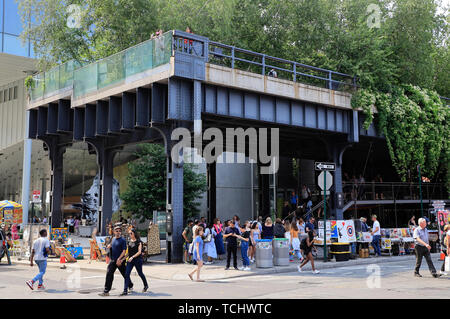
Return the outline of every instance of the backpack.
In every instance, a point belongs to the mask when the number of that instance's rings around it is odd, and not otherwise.
[[[307,246],[307,239],[305,238],[303,238],[300,245],[300,249],[305,250],[306,250]]]

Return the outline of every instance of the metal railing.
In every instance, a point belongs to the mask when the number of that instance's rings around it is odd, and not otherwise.
[[[346,202],[358,200],[420,200],[420,187],[419,183],[375,183],[377,182],[370,183],[356,184],[347,182],[343,182],[343,190]],[[444,199],[448,199],[449,195],[444,184],[438,183],[421,183],[422,195],[422,200]]]
[[[174,53],[181,53],[195,56],[196,57],[207,58],[207,49],[206,38],[201,37],[188,33],[176,30],[173,34],[173,49]]]
[[[348,90],[357,87],[356,82],[356,78],[350,75],[316,67],[259,53],[229,45],[227,45],[217,42],[209,41],[208,56],[210,63],[226,66],[235,69],[239,69],[264,75],[268,75],[296,82],[300,82],[323,87],[334,90]],[[270,73],[273,69],[276,73]]]

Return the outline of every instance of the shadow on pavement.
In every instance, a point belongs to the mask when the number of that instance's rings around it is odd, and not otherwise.
[[[69,293],[73,293],[76,291],[64,289],[64,290],[51,289],[47,289],[43,292],[54,294],[62,294]],[[40,291],[35,291],[38,292]]]

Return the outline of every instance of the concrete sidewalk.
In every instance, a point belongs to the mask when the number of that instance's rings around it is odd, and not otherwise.
[[[240,271],[234,270],[231,266],[230,270],[225,270],[225,260],[217,260],[211,265],[206,265],[202,268],[201,277],[206,280],[212,280],[261,275],[270,275],[282,273],[297,272],[298,261],[291,262],[288,266],[275,266],[272,268],[256,268],[255,263],[251,264],[251,271]],[[193,270],[194,265],[186,264],[168,264],[161,262],[162,255],[149,258],[150,263],[144,264],[143,270],[146,276],[150,278],[165,280],[179,280],[186,281],[190,280],[187,273]],[[378,264],[403,261],[407,260],[411,262],[411,273],[415,263],[415,255],[407,255],[405,256],[397,256],[375,257],[360,259],[362,258],[342,262],[317,260],[314,262],[317,270],[361,265]],[[106,270],[107,266],[105,262],[85,260],[79,260],[75,263],[67,263],[66,267],[80,267],[81,270],[92,271],[106,274]],[[61,266],[58,259],[50,258],[48,261],[48,267],[57,268]],[[435,265],[436,269],[440,269],[439,253],[432,254],[432,258]],[[23,260],[12,259],[12,264],[23,265],[29,265],[29,261]],[[311,270],[311,265],[308,263],[304,268],[305,271]],[[240,259],[237,266],[241,265]],[[158,259],[154,262],[152,259]]]

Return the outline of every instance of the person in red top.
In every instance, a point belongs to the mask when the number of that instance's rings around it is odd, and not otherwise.
[[[184,46],[185,50],[186,50],[190,53],[191,53],[193,42],[193,40],[184,39]],[[193,33],[190,27],[188,26],[185,31],[186,32],[192,34],[193,34]],[[189,42],[189,46],[188,44]]]

